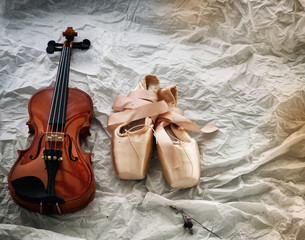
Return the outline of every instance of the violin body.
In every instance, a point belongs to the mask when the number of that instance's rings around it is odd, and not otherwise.
[[[69,141],[64,141],[63,152],[63,160],[58,169],[55,180],[55,194],[64,198],[66,203],[61,205],[60,209],[62,213],[74,212],[87,205],[93,198],[95,191],[95,181],[90,159],[91,153],[84,152],[80,146],[80,139],[90,135],[89,129],[93,120],[93,106],[92,101],[89,95],[79,89],[69,88],[65,132],[71,137],[72,143],[72,158],[78,157],[77,161],[71,161],[70,159],[68,148]],[[35,176],[42,180],[46,188],[47,185],[47,173],[44,161],[42,160],[43,152],[43,144],[39,147],[40,140],[46,132],[46,128],[48,121],[48,117],[52,99],[54,88],[48,88],[38,92],[31,97],[28,108],[30,118],[27,123],[30,133],[34,134],[32,143],[28,149],[19,152],[19,157],[9,173],[9,183],[16,179],[25,176]],[[12,184],[9,184],[10,191],[13,198],[17,203],[23,207],[33,211],[40,212],[40,208],[39,204],[30,203],[20,198],[13,190]],[[32,161],[33,156],[37,155],[37,151],[39,152],[37,157]],[[58,210],[54,207],[53,212]]]
[[[8,182],[11,196],[16,203],[25,208],[42,214],[63,213],[71,213],[83,208],[93,199],[95,192],[95,183],[93,170],[91,164],[91,154],[82,150],[80,144],[81,139],[90,135],[89,129],[93,121],[93,104],[89,95],[81,90],[68,87],[70,59],[72,48],[88,49],[90,45],[90,40],[85,40],[81,43],[74,43],[73,39],[77,34],[72,28],[68,28],[62,35],[67,36],[67,41],[63,44],[58,44],[53,41],[49,41],[48,53],[52,53],[55,51],[62,51],[56,83],[54,88],[47,88],[39,91],[31,97],[28,107],[29,115],[29,119],[27,123],[29,127],[29,132],[34,135],[32,142],[28,149],[18,151],[19,155],[8,176]],[[56,46],[62,46],[61,49]]]

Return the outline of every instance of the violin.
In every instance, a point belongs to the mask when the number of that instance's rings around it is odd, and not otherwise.
[[[31,145],[25,150],[18,150],[18,158],[11,169],[8,178],[9,189],[12,197],[15,202],[26,209],[44,214],[58,214],[74,212],[83,208],[88,205],[93,198],[95,193],[95,183],[91,160],[91,154],[82,150],[80,144],[80,140],[90,134],[89,129],[93,120],[93,105],[92,100],[88,94],[81,90],[68,87],[70,62],[72,49],[78,49],[85,50],[90,48],[90,41],[86,39],[81,42],[73,42],[74,38],[78,34],[69,26],[63,34],[66,38],[65,43],[55,43],[55,41],[49,41],[46,51],[51,54],[57,51],[61,51],[55,86],[41,90],[36,93],[30,98],[28,106],[29,118],[28,122],[26,123],[29,127],[29,133],[33,134],[33,139]]]

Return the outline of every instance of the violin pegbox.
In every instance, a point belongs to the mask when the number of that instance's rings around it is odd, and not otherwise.
[[[85,50],[89,49],[91,44],[89,40],[87,39],[85,39],[81,42],[75,42],[73,41],[77,34],[72,27],[68,27],[66,31],[64,33],[63,31],[63,36],[66,37],[67,41],[64,43],[57,43],[53,40],[52,40],[48,42],[48,46],[46,49],[47,53],[52,54],[56,51],[62,51],[63,46],[69,46],[70,44],[70,48],[75,48],[83,50]],[[69,43],[68,45],[65,43]]]

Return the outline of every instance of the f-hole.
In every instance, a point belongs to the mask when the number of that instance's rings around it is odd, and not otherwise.
[[[45,135],[44,133],[40,139],[39,144],[37,150],[37,152],[34,158],[33,159],[33,155],[31,155],[28,157],[32,160],[36,159],[39,155],[41,147],[42,141]]]
[[[75,157],[73,160],[72,153],[72,142],[71,137],[67,134],[65,134],[64,137],[68,137],[69,141],[68,152],[69,150],[69,156],[70,160],[75,161],[79,160],[78,159],[78,157]]]

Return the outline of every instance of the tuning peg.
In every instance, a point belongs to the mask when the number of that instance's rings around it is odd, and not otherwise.
[[[55,46],[51,45],[46,48],[47,53],[52,54],[56,51],[62,51],[62,49],[60,48],[56,48]]]
[[[57,43],[53,40],[52,40],[48,42],[48,46],[63,46],[63,43]]]
[[[91,43],[88,39],[84,39],[82,42],[81,47],[82,50],[89,49],[89,48],[91,44]]]
[[[77,48],[83,50],[89,49],[91,43],[90,42],[88,39],[85,39],[81,42],[73,42],[73,48]]]
[[[46,49],[47,53],[52,54],[56,51],[60,51],[63,49],[61,48],[57,48],[57,46],[61,46],[62,48],[63,44],[59,43],[57,43],[53,40],[52,40],[48,42],[48,47]]]
[[[48,42],[48,46],[55,46],[56,44],[57,43],[53,40],[52,40]]]

